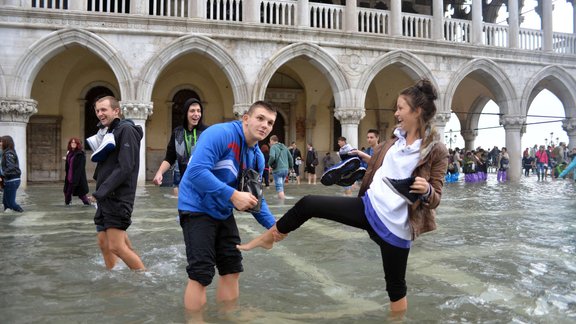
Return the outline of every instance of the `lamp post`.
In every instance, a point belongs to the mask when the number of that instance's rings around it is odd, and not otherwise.
[[[455,145],[457,137],[457,135],[456,134],[452,135],[454,130],[450,129],[449,132],[450,135],[445,135],[445,142],[449,144],[449,148],[452,149],[452,144],[454,143]]]
[[[545,146],[548,146],[548,140],[549,139],[545,138]]]
[[[550,142],[549,144],[550,146],[554,145],[553,136],[553,132],[551,132],[550,135]]]

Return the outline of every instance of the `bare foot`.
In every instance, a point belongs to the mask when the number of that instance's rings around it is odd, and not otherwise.
[[[266,249],[271,249],[275,241],[275,237],[274,232],[277,232],[276,227],[274,226],[262,234],[251,241],[245,244],[237,245],[237,248],[242,251],[248,251],[253,249],[259,247]]]

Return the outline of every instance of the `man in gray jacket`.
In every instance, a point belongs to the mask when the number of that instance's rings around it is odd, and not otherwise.
[[[289,170],[294,169],[294,160],[288,148],[284,144],[280,143],[278,138],[275,134],[270,137],[270,142],[271,146],[269,156],[269,166],[272,172],[276,190],[278,194],[278,198],[282,200],[285,199],[284,188],[284,183],[288,174]]]

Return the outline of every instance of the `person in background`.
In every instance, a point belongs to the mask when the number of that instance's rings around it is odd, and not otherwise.
[[[172,134],[167,146],[165,157],[154,176],[153,183],[157,185],[161,185],[163,180],[163,174],[170,169],[170,167],[176,163],[177,172],[175,172],[174,181],[174,195],[178,197],[178,187],[181,176],[185,173],[188,162],[196,145],[198,139],[200,135],[206,128],[202,120],[203,111],[203,107],[201,103],[198,99],[192,98],[185,101],[183,107],[182,124],[172,130]]]
[[[539,149],[535,154],[537,173],[538,180],[545,180],[547,176],[547,169],[549,161],[549,156],[547,151],[546,150],[544,145],[540,145]]]
[[[499,181],[503,182],[507,181],[507,171],[509,167],[509,153],[508,155],[507,150],[504,146],[499,154],[498,163],[499,167],[497,175],[497,181]]]
[[[270,137],[270,142],[271,146],[270,153],[269,164],[274,180],[276,190],[278,195],[278,199],[285,200],[284,185],[285,181],[288,174],[289,170],[293,169],[294,165],[294,160],[286,146],[282,143],[280,143],[278,138],[275,134]]]
[[[325,172],[327,171],[335,165],[335,163],[332,159],[330,152],[326,152],[324,157],[323,159],[323,163],[324,167],[323,172]]]
[[[302,156],[301,152],[297,147],[297,146],[296,142],[292,142],[289,150],[293,158],[293,163],[294,167],[293,169],[296,176],[296,183],[300,185],[300,166],[302,163]]]
[[[99,244],[105,259],[106,268],[111,269],[119,257],[131,270],[145,270],[144,264],[129,242],[126,231],[131,224],[131,219],[134,203],[139,169],[140,145],[143,135],[141,127],[135,125],[131,120],[121,119],[120,105],[117,99],[111,96],[106,96],[95,100],[95,112],[103,127],[107,129],[107,133],[112,135],[113,141],[101,144],[113,147],[111,150],[107,150],[99,160],[95,172],[96,190],[89,199],[98,204],[94,218],[94,222],[97,228]]]
[[[90,205],[87,195],[89,190],[85,168],[86,166],[86,158],[80,140],[77,138],[72,138],[68,141],[67,150],[67,155],[65,161],[65,176],[64,187],[65,205],[70,205],[73,196],[78,196],[84,205]]]
[[[407,298],[406,273],[409,252],[413,241],[420,235],[436,228],[435,218],[436,210],[440,203],[448,159],[448,151],[443,143],[443,139],[433,126],[436,109],[434,101],[437,97],[437,93],[430,81],[422,80],[415,85],[403,90],[398,97],[394,116],[398,122],[392,138],[377,147],[368,165],[358,197],[318,196],[310,195],[303,198],[284,214],[271,229],[248,243],[237,247],[244,251],[259,247],[270,249],[277,240],[297,229],[312,217],[327,219],[365,230],[369,236],[380,248],[386,283],[386,288],[390,301],[390,309],[393,315],[400,316],[407,310],[408,304]]]
[[[263,144],[260,148],[260,149],[264,156],[264,165],[263,180],[265,187],[269,187],[270,178],[270,169],[268,165],[269,159],[269,154],[270,150],[268,145],[267,144]]]
[[[23,212],[22,207],[16,203],[16,194],[21,182],[21,170],[20,170],[18,157],[15,150],[15,145],[12,137],[8,135],[0,137],[0,146],[2,150],[1,168],[2,172],[2,181],[4,186],[3,197],[3,203],[4,211],[9,209],[18,212]]]
[[[305,167],[305,171],[307,174],[308,184],[316,184],[316,167],[318,164],[318,157],[317,153],[312,144],[313,143],[307,143],[307,151],[305,163],[306,163]],[[331,163],[331,161],[329,153],[326,154]],[[325,168],[328,163],[325,161]],[[326,156],[325,159],[326,160]]]

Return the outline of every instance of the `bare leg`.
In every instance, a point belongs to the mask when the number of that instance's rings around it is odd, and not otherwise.
[[[200,284],[199,282],[189,279],[184,295],[184,306],[187,311],[197,312],[201,311],[206,303],[206,287]]]
[[[390,307],[391,317],[396,318],[400,318],[404,316],[404,315],[407,310],[407,297],[403,297],[403,298],[397,301],[393,302],[391,302]]]
[[[106,268],[109,270],[113,269],[117,261],[117,256],[112,253],[108,247],[108,241],[105,230],[97,233],[98,244],[101,250],[105,264]]]
[[[282,200],[286,198],[285,197],[284,191],[280,191],[279,193],[278,191],[278,198]]]
[[[224,303],[235,304],[239,296],[239,281],[240,273],[234,273],[226,275],[219,277],[218,285],[216,293],[216,298],[218,302]]]
[[[126,232],[122,230],[114,228],[110,228],[106,230],[106,235],[108,239],[108,245],[110,250],[117,256],[124,261],[124,262],[130,269],[135,270],[145,270],[144,264],[142,262],[139,256],[127,245]]]

